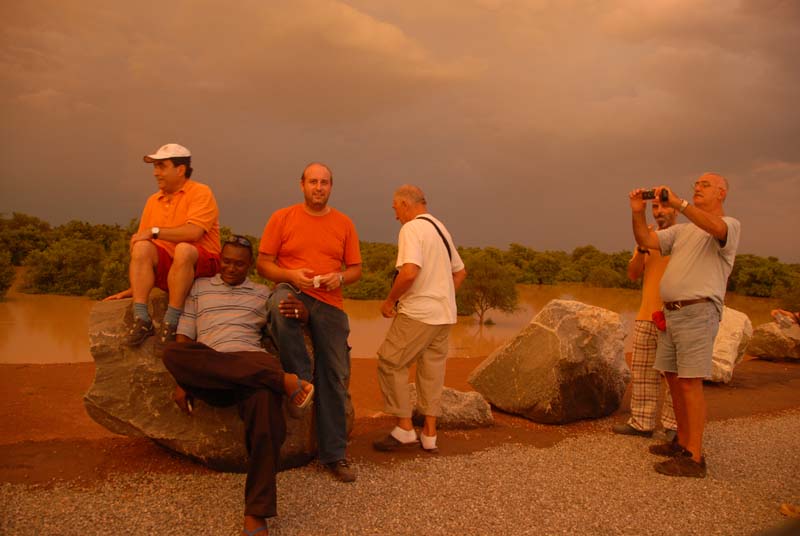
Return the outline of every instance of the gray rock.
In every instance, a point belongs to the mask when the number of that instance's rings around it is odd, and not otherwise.
[[[800,326],[795,324],[788,327],[782,327],[776,322],[768,322],[755,328],[752,338],[747,349],[747,354],[767,360],[800,360]]]
[[[752,323],[746,314],[725,306],[717,335],[714,342],[712,360],[712,373],[709,381],[728,384],[732,378],[735,366],[742,360],[753,333]]]
[[[442,395],[442,413],[437,419],[437,428],[446,429],[467,429],[492,426],[494,422],[490,404],[478,392],[466,392],[444,387]],[[415,424],[421,425],[424,416],[416,410],[416,402],[417,396],[415,383],[409,383],[409,392],[412,404],[415,408],[412,417]]]
[[[516,337],[494,352],[472,372],[468,382],[493,405],[505,411],[518,414],[540,423],[567,423],[580,419],[601,417],[613,413],[620,404],[631,374],[623,356],[625,332],[618,314],[608,310],[574,301],[552,300],[540,312]]]
[[[96,303],[90,312],[89,325],[90,351],[95,361],[96,369],[94,382],[84,397],[84,404],[89,415],[97,422],[112,432],[133,437],[146,437],[171,450],[218,470],[241,472],[246,471],[246,452],[244,444],[244,428],[235,407],[215,408],[197,400],[192,416],[186,415],[173,403],[172,396],[176,383],[159,359],[153,356],[154,337],[149,338],[138,348],[128,348],[124,343],[126,326],[131,317],[130,300]],[[284,397],[284,413],[287,425],[287,436],[280,453],[280,468],[300,466],[315,458],[317,450],[313,403],[301,419],[293,419],[288,416]],[[151,307],[157,311],[165,309],[165,295],[154,291]],[[352,430],[354,415],[352,404],[348,401],[348,433]],[[157,314],[152,318],[162,318]]]

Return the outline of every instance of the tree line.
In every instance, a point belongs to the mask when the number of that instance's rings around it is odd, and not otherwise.
[[[15,266],[26,266],[22,288],[24,292],[78,295],[100,298],[128,288],[129,239],[139,225],[135,219],[126,226],[71,221],[55,227],[37,217],[15,212],[10,217],[0,217],[0,296],[4,295],[13,280]],[[578,247],[571,251],[540,251],[518,244],[511,244],[508,249],[464,247],[457,248],[465,263],[469,276],[457,295],[459,314],[476,314],[481,322],[489,309],[513,311],[517,302],[516,284],[551,285],[561,283],[580,283],[595,287],[640,288],[640,281],[629,281],[626,269],[632,253],[626,250],[613,253],[603,252],[590,245]],[[781,263],[777,258],[744,254],[738,255],[728,283],[728,290],[749,296],[780,298],[783,308],[800,311],[800,264]],[[355,299],[383,299],[388,293],[392,280],[397,251],[396,245],[361,241],[363,275],[360,281],[344,288],[345,297]],[[232,234],[229,228],[221,227],[223,241]],[[257,248],[257,237],[247,236]],[[255,280],[263,281],[254,273]]]

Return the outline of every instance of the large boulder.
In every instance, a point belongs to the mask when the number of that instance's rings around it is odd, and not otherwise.
[[[441,405],[442,414],[437,418],[437,427],[444,429],[467,429],[492,426],[494,422],[490,404],[477,392],[466,392],[444,387],[442,394]],[[417,395],[415,383],[409,383],[409,392],[412,405],[414,409],[412,418],[415,423],[420,425],[425,417],[417,411],[416,404]]]
[[[712,371],[710,381],[720,383],[729,383],[732,379],[734,368],[743,358],[753,333],[752,323],[746,314],[725,306],[717,335],[714,342],[712,360]]]
[[[94,382],[84,397],[84,404],[89,415],[97,422],[112,432],[133,437],[147,437],[160,445],[218,470],[242,472],[246,470],[246,452],[244,444],[244,428],[235,407],[216,408],[197,401],[192,416],[182,413],[171,399],[176,383],[159,358],[153,356],[154,337],[149,338],[139,348],[129,348],[124,344],[126,327],[131,320],[130,300],[96,303],[90,312],[89,327],[90,351],[95,361],[96,369]],[[280,469],[306,464],[315,457],[317,450],[313,403],[300,419],[289,418],[284,397],[284,413],[287,425],[287,435],[280,454]],[[155,310],[154,318],[160,318],[159,312],[166,308],[164,293],[154,292],[151,308]],[[348,432],[352,430],[354,414],[352,405],[348,399]]]
[[[750,355],[767,360],[789,360],[796,361],[800,360],[800,327],[796,324],[786,327],[782,327],[776,322],[769,322],[760,325],[755,329],[747,350]]]
[[[513,339],[494,352],[472,372],[468,382],[492,404],[505,411],[518,414],[540,423],[567,423],[580,419],[601,417],[612,414],[619,406],[631,375],[624,357],[625,332],[618,313],[574,301],[553,300]]]

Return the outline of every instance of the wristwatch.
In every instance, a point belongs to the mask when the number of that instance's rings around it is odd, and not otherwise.
[[[683,213],[686,208],[688,207],[689,203],[688,201],[684,199],[681,203],[679,207],[679,212]]]
[[[155,226],[151,228],[152,239],[158,239],[159,234],[160,232],[160,228],[156,226]]]

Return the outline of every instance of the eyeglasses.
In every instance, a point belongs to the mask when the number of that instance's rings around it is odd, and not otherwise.
[[[698,187],[700,187],[704,189],[708,188],[712,186],[712,183],[708,182],[710,181],[697,181],[692,184],[692,188],[695,189]]]
[[[224,244],[236,244],[247,248],[252,249],[252,245],[250,241],[246,237],[238,235],[234,235],[227,240],[226,240]]]

